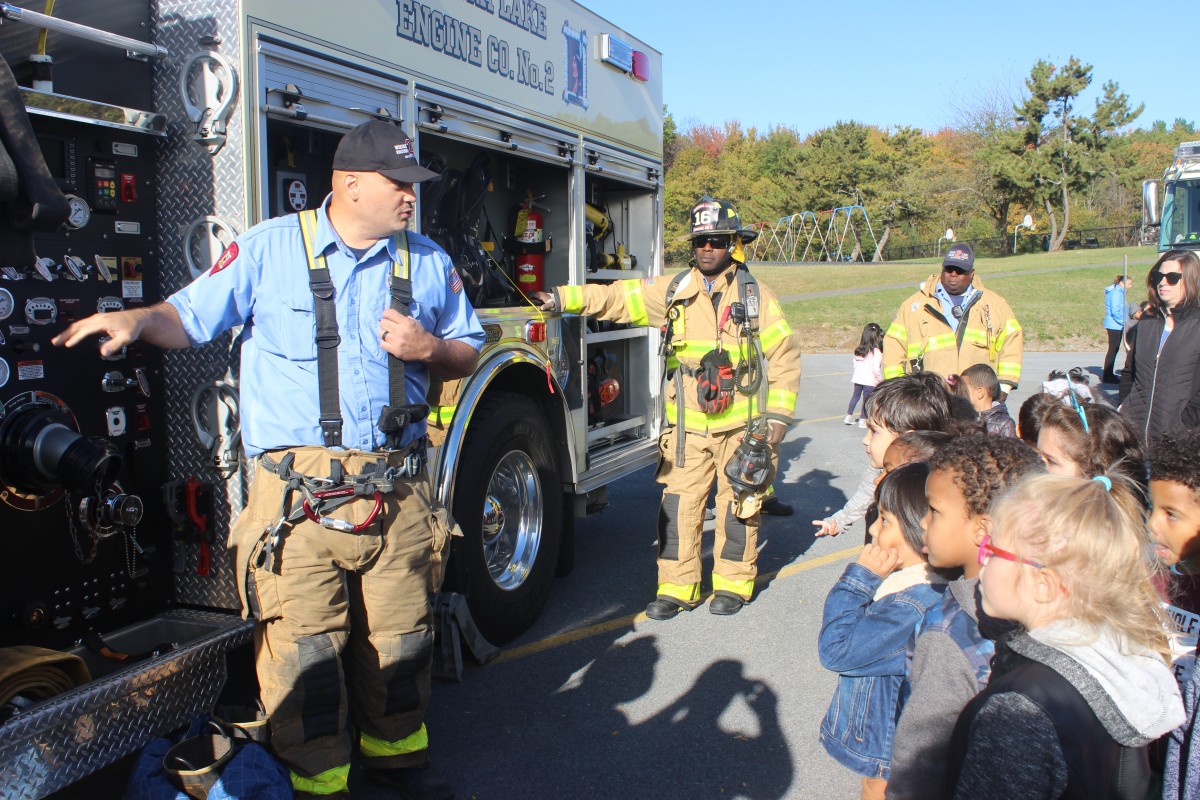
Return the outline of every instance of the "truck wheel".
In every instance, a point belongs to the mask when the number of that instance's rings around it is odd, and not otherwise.
[[[453,513],[465,536],[454,541],[450,567],[455,573],[455,585],[466,597],[474,620],[490,642],[501,644],[510,641],[533,625],[547,599],[558,560],[563,505],[556,457],[551,432],[538,405],[520,394],[498,392],[482,403],[474,415],[475,422],[466,435],[455,487]]]

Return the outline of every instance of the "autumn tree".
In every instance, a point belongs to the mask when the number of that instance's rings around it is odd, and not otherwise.
[[[1042,59],[1036,63],[1025,83],[1030,95],[1015,108],[1018,127],[1001,147],[1008,152],[995,152],[992,157],[996,170],[1021,189],[1026,203],[1044,209],[1050,224],[1050,250],[1060,250],[1070,225],[1071,193],[1086,189],[1107,167],[1105,153],[1114,134],[1138,117],[1145,106],[1130,109],[1129,99],[1112,80],[1106,83],[1091,117],[1074,114],[1076,100],[1092,82],[1092,67],[1073,57],[1062,68]]]

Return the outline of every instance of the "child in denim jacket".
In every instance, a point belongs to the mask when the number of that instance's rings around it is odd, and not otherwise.
[[[837,691],[821,726],[820,740],[832,758],[862,776],[862,798],[883,798],[889,771],[894,727],[899,714],[899,691],[906,672],[906,645],[926,611],[941,600],[946,580],[931,570],[922,553],[924,542],[920,522],[927,510],[924,488],[928,470],[924,462],[899,466],[883,478],[875,492],[879,515],[871,529],[873,543],[867,545],[856,563],[849,565],[826,599],[818,651],[824,668],[841,673]]]

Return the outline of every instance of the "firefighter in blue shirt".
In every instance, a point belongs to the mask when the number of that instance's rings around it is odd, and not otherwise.
[[[70,325],[53,343],[70,347],[97,333],[109,336],[100,353],[110,355],[137,338],[166,349],[202,345],[235,325],[244,325],[241,370],[242,441],[259,468],[246,506],[229,534],[245,611],[256,618],[256,659],[262,697],[271,720],[273,748],[290,769],[296,797],[346,797],[352,743],[346,735],[348,715],[367,775],[411,798],[451,798],[453,789],[428,766],[424,712],[429,696],[433,635],[429,603],[435,543],[445,539],[445,517],[436,513],[424,465],[425,399],[430,375],[451,380],[473,372],[484,335],[448,256],[428,238],[406,231],[415,209],[414,184],[436,176],[418,165],[411,143],[397,126],[378,120],[362,124],[343,137],[333,161],[333,191],[320,209],[263,222],[236,239],[208,273],[156,306],[93,316]],[[343,676],[354,686],[349,701]]]

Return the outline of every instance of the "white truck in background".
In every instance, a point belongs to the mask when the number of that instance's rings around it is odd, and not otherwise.
[[[1161,180],[1148,180],[1143,182],[1142,240],[1144,244],[1157,244],[1160,252],[1176,249],[1200,249],[1200,141],[1189,141],[1177,146],[1171,164],[1165,169]]]

